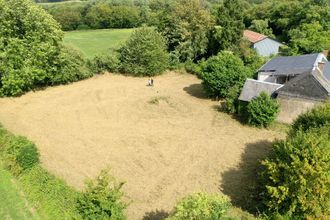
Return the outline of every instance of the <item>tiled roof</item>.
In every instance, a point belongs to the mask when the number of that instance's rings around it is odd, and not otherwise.
[[[255,43],[268,37],[264,35],[253,31],[248,30],[244,30],[243,36],[250,41],[250,42]]]

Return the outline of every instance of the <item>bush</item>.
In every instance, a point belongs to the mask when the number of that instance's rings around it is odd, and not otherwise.
[[[237,113],[238,111],[238,104],[239,106],[238,100],[239,102],[238,98],[240,94],[240,88],[236,85],[235,85],[228,90],[228,94],[225,100],[225,110],[230,113]]]
[[[273,146],[273,154],[267,159],[262,162],[263,170],[260,174],[261,185],[262,189],[260,195],[262,201],[265,206],[267,212],[283,214],[287,214],[300,219],[304,219],[308,217],[321,219],[321,216],[325,218],[330,215],[330,157],[330,126],[328,125],[318,129],[312,129],[307,132],[299,131],[293,136],[289,136],[287,140],[275,142]]]
[[[87,65],[87,63],[84,57],[81,53],[81,52],[71,47],[62,47],[61,50],[60,59],[58,64],[58,68],[62,71],[60,71],[53,75],[50,81],[51,81],[51,85],[65,84],[73,82],[91,77],[93,74],[92,72]]]
[[[77,200],[77,209],[83,219],[107,219],[120,220],[125,219],[124,210],[127,206],[120,200],[123,195],[121,189],[124,183],[117,183],[113,177],[109,176],[108,171],[103,170],[99,176],[93,181],[89,181],[87,184],[87,188]]]
[[[242,87],[247,77],[252,75],[250,69],[246,68],[240,58],[236,56],[232,53],[227,51],[223,51],[216,56],[211,57],[207,60],[200,63],[200,67],[201,71],[200,75],[202,79],[202,83],[205,90],[207,94],[211,97],[215,97],[226,98],[228,95],[230,87],[236,86],[240,88]]]
[[[137,76],[153,76],[162,73],[168,66],[169,56],[166,50],[166,46],[165,39],[156,31],[152,28],[143,27],[134,31],[124,46],[120,48],[119,52],[120,52],[119,60],[121,61],[121,65],[120,70],[125,73],[131,74]]]
[[[279,111],[279,105],[277,101],[269,96],[266,92],[262,92],[259,96],[251,100],[250,102],[247,106],[247,111],[246,113],[248,124],[255,126],[264,127],[266,127],[275,120]]]
[[[24,137],[18,137],[12,136],[7,143],[5,151],[5,159],[6,157],[5,164],[6,166],[13,174],[18,175],[23,171],[31,168],[38,163],[39,163],[39,154],[37,149],[35,145]]]
[[[227,212],[231,205],[229,199],[225,196],[214,194],[215,195],[210,195],[203,193],[197,193],[192,195],[191,195],[184,198],[175,206],[174,211],[168,219],[171,220],[193,220],[197,219],[210,220],[221,219]]]
[[[105,55],[101,55],[97,56],[90,61],[90,67],[93,73],[112,72],[117,72],[119,67],[119,62],[118,57],[114,54],[103,54]]]
[[[319,128],[325,125],[330,124],[330,102],[325,103],[325,104],[318,106],[307,112],[298,116],[298,118],[293,122],[291,131],[289,131],[293,134],[299,130],[301,130],[305,132],[313,128]]]

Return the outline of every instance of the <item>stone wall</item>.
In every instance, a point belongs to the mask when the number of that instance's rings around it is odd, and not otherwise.
[[[309,109],[313,108],[316,105],[322,104],[322,102],[320,101],[316,101],[307,99],[291,97],[285,96],[280,94],[277,98],[280,104],[280,110],[281,110],[277,119],[277,121],[285,123],[292,123],[294,119],[296,119],[298,115],[305,112]]]

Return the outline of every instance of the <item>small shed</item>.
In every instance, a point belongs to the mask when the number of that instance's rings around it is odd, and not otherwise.
[[[245,30],[243,34],[244,38],[248,40],[252,45],[252,48],[254,48],[260,56],[267,57],[278,54],[279,50],[280,47],[284,45],[283,44],[267,36],[253,31],[247,30]]]

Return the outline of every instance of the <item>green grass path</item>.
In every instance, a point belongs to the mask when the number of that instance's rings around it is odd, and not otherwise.
[[[128,38],[134,29],[104,29],[100,30],[88,30],[76,31],[66,32],[64,39],[64,44],[80,49],[87,58],[92,58],[96,55],[104,53],[108,51],[114,50],[119,48],[121,44],[123,44]]]
[[[27,201],[24,197],[23,194],[13,176],[7,171],[0,167],[0,219],[16,220],[33,219],[40,219],[36,215],[31,212],[33,212],[29,206]]]

